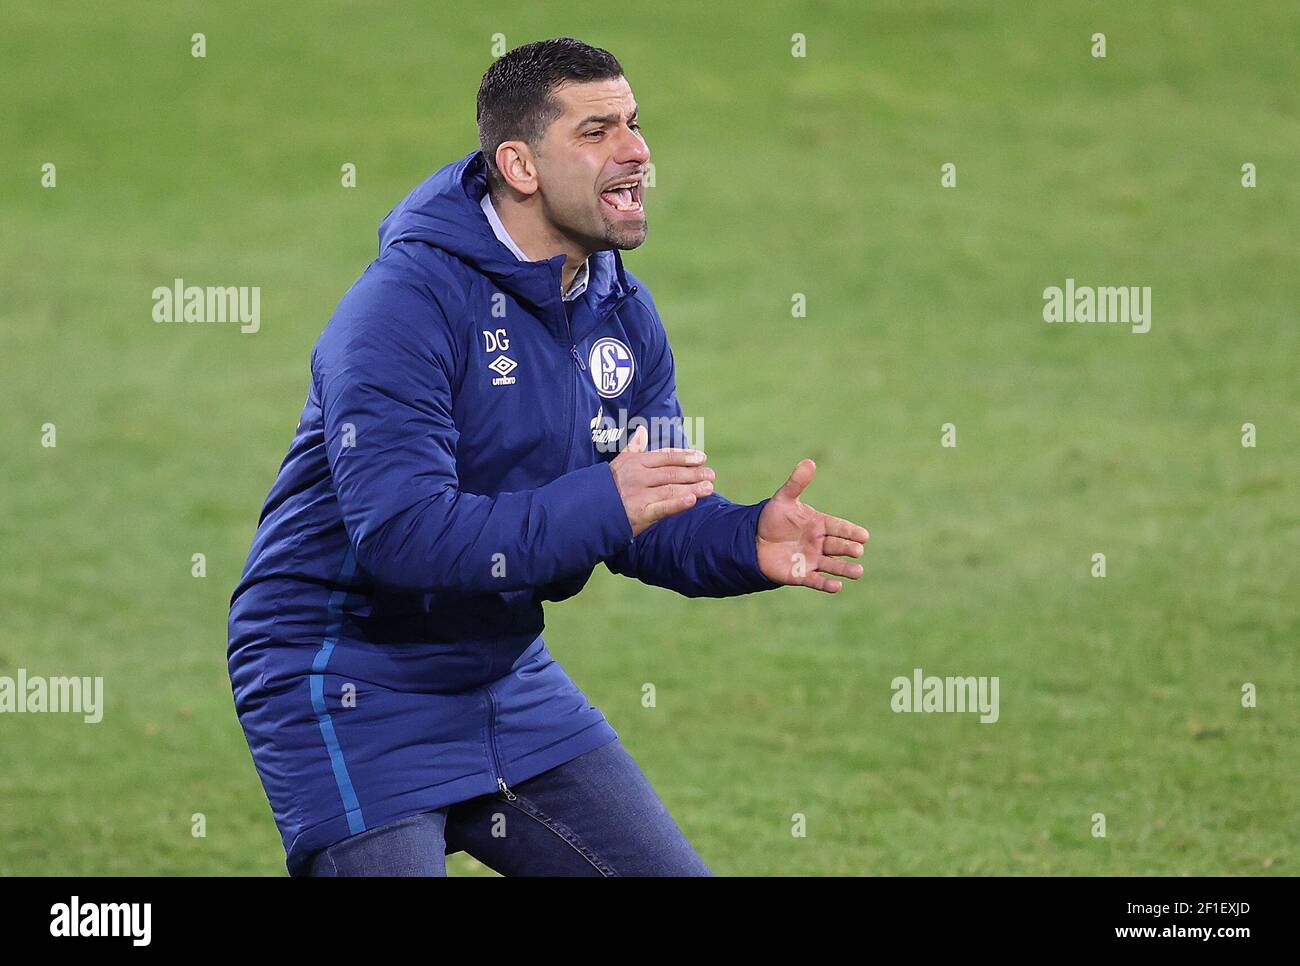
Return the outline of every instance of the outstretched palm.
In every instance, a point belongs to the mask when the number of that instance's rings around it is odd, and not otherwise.
[[[788,585],[805,586],[828,593],[837,593],[844,585],[834,576],[857,580],[863,573],[863,566],[840,558],[862,556],[869,536],[867,529],[848,521],[822,513],[800,501],[800,496],[815,475],[816,467],[812,459],[803,459],[764,508],[757,525],[757,552],[760,569],[769,580]]]

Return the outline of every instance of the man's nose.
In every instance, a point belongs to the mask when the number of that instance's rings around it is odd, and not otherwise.
[[[624,125],[615,160],[618,164],[631,164],[644,165],[650,159],[650,150],[644,139],[635,131]]]

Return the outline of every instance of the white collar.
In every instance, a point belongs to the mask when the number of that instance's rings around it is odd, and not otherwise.
[[[525,254],[514,241],[505,228],[490,198],[490,194],[485,192],[480,205],[498,240],[504,245],[521,261],[530,261]],[[589,259],[587,259],[578,270],[570,287],[568,293],[562,293],[562,301],[571,301],[581,296],[587,287],[589,276]]]

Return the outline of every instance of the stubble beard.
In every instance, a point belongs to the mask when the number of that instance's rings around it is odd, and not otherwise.
[[[638,225],[629,225],[617,223],[601,212],[601,217],[603,228],[603,239],[609,248],[625,251],[636,249],[645,242],[648,232],[648,223],[644,217]]]
[[[628,251],[638,248],[647,239],[648,225],[644,215],[638,224],[633,225],[622,223],[610,217],[599,206],[595,213],[597,217],[596,224],[585,218],[580,229],[577,224],[578,218],[566,223],[552,219],[556,225],[583,248],[594,252],[612,250]]]

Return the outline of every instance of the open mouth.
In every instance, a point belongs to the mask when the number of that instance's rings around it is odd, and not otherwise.
[[[605,189],[600,194],[601,201],[618,212],[629,214],[642,212],[642,193],[643,187],[640,177],[635,177],[616,182]]]

